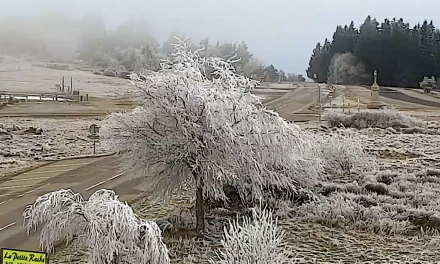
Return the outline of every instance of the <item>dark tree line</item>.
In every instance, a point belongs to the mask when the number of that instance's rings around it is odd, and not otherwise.
[[[390,86],[418,87],[424,76],[431,76],[440,77],[440,30],[436,29],[432,22],[425,21],[412,27],[402,19],[385,20],[380,23],[368,16],[358,30],[352,22],[349,26],[338,26],[331,42],[326,39],[323,44],[318,43],[313,51],[307,71],[307,76],[312,79],[316,73],[318,82],[327,82],[329,70],[334,55],[344,53],[350,53],[357,57],[365,66],[366,73],[370,75],[370,78],[360,77],[358,82],[369,85],[372,83],[373,70],[379,70],[379,85]]]

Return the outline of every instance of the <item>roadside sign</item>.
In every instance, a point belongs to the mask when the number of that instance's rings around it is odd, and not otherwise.
[[[48,256],[47,253],[43,252],[27,251],[11,249],[2,248],[0,251],[1,251],[1,255],[0,264],[48,264],[49,262]]]
[[[95,124],[94,124],[90,126],[89,131],[92,134],[88,136],[90,137],[89,138],[93,139],[93,154],[96,154],[96,139],[99,139],[99,134],[98,136],[99,131],[99,127]]]
[[[89,131],[91,134],[98,134],[99,132],[99,127],[95,124],[94,124],[90,126]]]
[[[88,134],[88,138],[97,140],[98,139],[100,138],[99,135],[93,134],[89,135]]]

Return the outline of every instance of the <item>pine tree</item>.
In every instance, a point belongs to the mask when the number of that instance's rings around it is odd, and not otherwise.
[[[318,68],[318,77],[317,81],[320,83],[325,82],[327,82],[328,70],[329,69],[332,57],[331,50],[331,44],[326,38],[323,46],[322,49],[322,59],[321,63]]]
[[[313,51],[312,55],[309,62],[309,66],[307,70],[306,70],[308,78],[313,79],[315,74],[317,75],[318,73],[318,67],[321,62],[320,63],[321,55],[321,45],[322,44],[318,43]]]
[[[381,77],[379,80],[379,85],[417,87],[423,76],[440,76],[440,31],[436,29],[433,23],[425,20],[422,24],[418,24],[412,28],[402,19],[393,18],[392,20],[386,19],[380,24],[374,19],[368,16],[357,31],[352,21],[349,26],[337,26],[331,44],[326,40],[322,46],[318,44],[313,51],[307,71],[308,78],[312,78],[316,73],[319,82],[326,81],[327,72],[331,59],[339,54],[348,53],[352,53],[358,57],[365,66],[367,74],[371,75],[374,70],[379,70]],[[370,85],[372,82],[372,76],[364,83]]]

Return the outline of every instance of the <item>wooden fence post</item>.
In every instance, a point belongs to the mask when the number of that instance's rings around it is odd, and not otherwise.
[[[343,113],[345,113],[345,93],[343,97],[343,102],[342,106],[343,110]]]

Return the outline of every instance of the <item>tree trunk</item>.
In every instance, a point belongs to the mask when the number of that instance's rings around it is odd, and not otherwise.
[[[201,186],[200,186],[198,188],[197,186],[196,197],[196,230],[198,235],[200,235],[203,230],[204,232],[205,227],[204,216],[205,213],[204,208],[203,191],[203,187]]]

